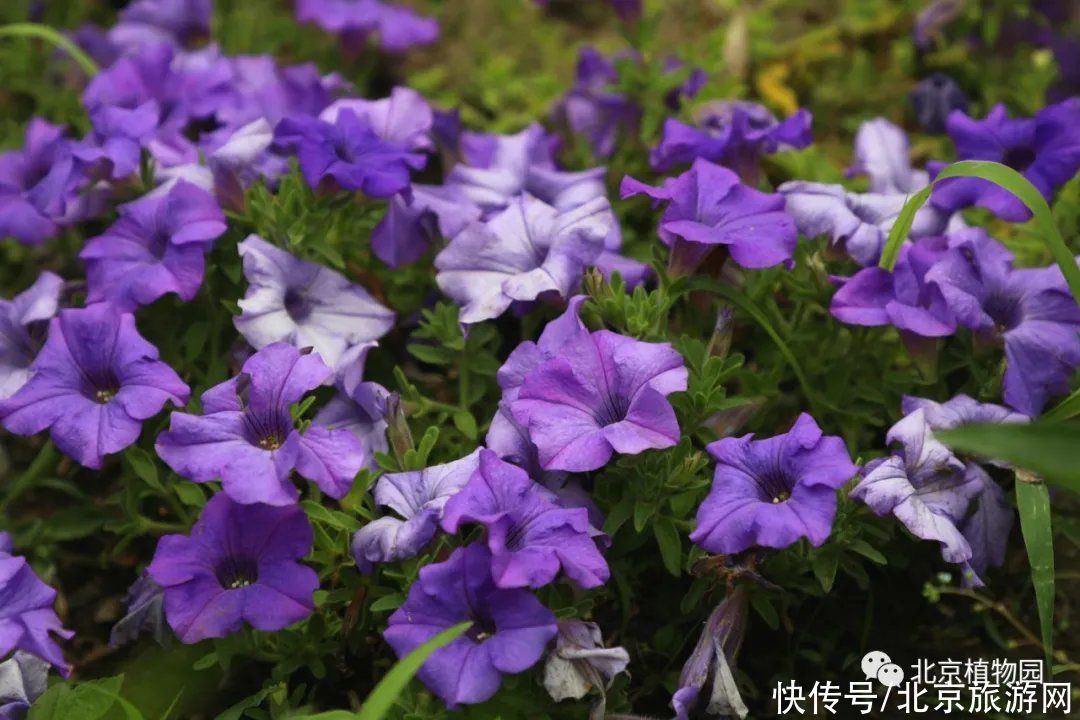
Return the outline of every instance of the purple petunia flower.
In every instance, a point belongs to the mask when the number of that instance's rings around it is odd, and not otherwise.
[[[273,130],[266,118],[260,118],[239,128],[219,145],[203,148],[208,151],[207,162],[214,194],[223,207],[239,211],[244,209],[244,194],[246,189],[261,177],[271,188],[288,169],[288,160],[272,152]]]
[[[48,663],[29,653],[17,651],[13,656],[0,664],[0,720],[24,720],[31,705],[47,690]]]
[[[1048,201],[1052,199],[1054,191],[1080,171],[1080,98],[1072,98],[1057,104],[1047,106],[1032,118],[1009,118],[1005,106],[998,103],[984,120],[975,120],[960,111],[951,112],[947,121],[947,129],[956,146],[958,160],[988,160],[1008,165],[1023,174]],[[931,198],[932,203],[948,211],[955,211],[972,205],[985,208],[1004,220],[1021,222],[1030,218],[1031,214],[1024,203],[1009,191],[988,181],[977,178],[949,178],[936,185]]]
[[[105,455],[121,451],[137,440],[144,421],[154,416],[170,401],[179,407],[185,405],[191,391],[171,368],[159,359],[158,350],[138,333],[133,316],[104,303],[84,308],[63,310],[51,321],[47,341],[31,366],[31,377],[13,396],[0,402],[0,422],[11,432],[21,435],[31,435],[47,429],[59,449],[86,467],[100,468]]]
[[[434,43],[439,35],[439,25],[435,19],[419,15],[404,6],[377,0],[297,0],[296,9],[297,20],[301,22],[312,22],[326,31],[340,35],[347,48],[357,48],[363,45],[369,35],[378,33],[381,47],[388,52],[400,53],[412,47]]]
[[[312,422],[314,426],[347,430],[356,436],[365,448],[368,456],[368,467],[375,468],[375,454],[388,451],[387,432],[387,401],[390,394],[383,385],[373,382],[359,382],[350,390],[347,383],[339,383],[338,392],[315,416]]]
[[[313,594],[319,584],[316,572],[298,561],[310,552],[313,538],[311,527],[303,510],[298,506],[275,507],[262,504],[238,504],[223,494],[217,494],[207,503],[189,535],[167,535],[160,538],[153,560],[147,570],[150,578],[164,589],[164,603],[167,620],[181,642],[190,644],[206,638],[220,638],[237,631],[246,623],[259,630],[280,630],[310,615],[314,609]]]
[[[669,203],[660,221],[659,232],[661,240],[672,249],[673,265],[691,271],[717,245],[725,246],[738,264],[749,269],[769,267],[791,259],[797,243],[797,233],[794,222],[784,210],[785,200],[781,195],[764,193],[742,184],[734,172],[698,157],[688,172],[667,180],[659,187],[652,187],[628,176],[623,179],[620,190],[622,198],[646,193],[656,204]]]
[[[735,716],[744,719],[748,713],[734,678],[733,668],[745,634],[748,606],[748,595],[744,587],[736,586],[711,613],[694,649],[681,670],[678,690],[674,693],[671,703],[676,712],[676,720],[688,720],[699,715],[697,708],[704,703],[704,712],[710,716]]]
[[[69,640],[75,633],[64,629],[53,607],[57,592],[42,581],[34,572],[25,558],[13,555],[0,548],[0,657],[4,657],[14,650],[21,650],[49,663],[66,676],[70,670],[53,636]]]
[[[620,77],[613,61],[592,47],[585,47],[580,50],[576,68],[576,82],[559,103],[555,112],[575,134],[584,136],[596,157],[607,158],[614,152],[619,134],[628,135],[636,130],[641,118],[642,111],[634,101],[613,89]]]
[[[937,282],[926,280],[927,272],[945,255],[947,238],[929,237],[905,244],[901,247],[897,262],[892,272],[875,266],[863,268],[850,278],[845,280],[831,301],[830,314],[846,323],[867,326],[893,325],[903,333],[923,337],[943,337],[953,334],[957,327],[956,316],[948,305]]]
[[[480,449],[449,463],[429,467],[422,470],[387,474],[380,478],[373,491],[376,504],[393,510],[401,517],[383,516],[364,526],[355,534],[352,545],[353,556],[362,568],[374,562],[395,562],[415,556],[429,543],[438,531],[443,509],[450,497],[461,490],[469,481],[478,466]]]
[[[748,184],[756,184],[759,160],[762,155],[774,153],[782,149],[807,147],[812,140],[810,113],[803,108],[781,122],[767,109],[756,103],[741,101],[714,101],[701,107],[696,114],[696,128],[670,117],[665,123],[660,143],[651,151],[650,160],[654,170],[665,172],[682,163],[689,164],[699,157],[735,170]]]
[[[836,490],[858,473],[840,437],[824,436],[812,416],[802,413],[787,433],[762,440],[753,440],[753,434],[737,438],[723,438],[706,447],[717,461],[712,487],[708,496],[698,510],[695,530],[689,536],[693,542],[711,553],[734,554],[754,546],[784,548],[805,536],[813,546],[819,546],[829,537],[837,505]]]
[[[391,200],[386,214],[372,232],[371,243],[373,254],[391,267],[396,268],[419,260],[434,240],[440,237],[450,241],[470,224],[481,219],[483,212],[468,196],[465,190],[455,185],[430,185],[412,184],[407,193],[400,193]]]
[[[275,142],[297,155],[304,178],[313,189],[325,184],[346,191],[361,191],[372,197],[385,198],[407,189],[410,181],[410,169],[423,169],[427,159],[397,143],[384,140],[351,109],[343,108],[337,114],[334,123],[304,116],[291,116],[279,123],[275,130]]]
[[[966,111],[968,104],[967,96],[957,83],[950,77],[941,73],[933,73],[917,83],[910,94],[911,104],[918,124],[924,131],[932,133],[943,133],[946,128],[947,117],[954,111]]]
[[[586,267],[594,262],[601,252],[612,221],[611,207],[605,199],[598,199],[564,212],[530,196],[524,196],[487,222],[470,224],[463,229],[435,259],[439,289],[463,305],[459,322],[470,324],[497,317],[515,302],[532,302],[546,295],[565,299],[574,291]]]
[[[299,493],[288,477],[294,469],[336,500],[346,495],[357,472],[368,462],[367,451],[349,430],[311,426],[302,432],[296,428],[290,407],[326,381],[332,373],[317,354],[297,349],[285,343],[274,343],[259,350],[244,363],[241,374],[204,392],[202,396],[203,416],[173,412],[169,430],[159,435],[155,447],[162,459],[179,474],[199,483],[220,479],[225,492],[236,502],[286,505],[294,503]]]
[[[1034,269],[1013,269],[1011,252],[978,228],[959,233],[950,243],[951,249],[926,275],[927,280],[937,283],[959,324],[972,330],[983,340],[1003,344],[1006,358],[1004,397],[1009,405],[1030,416],[1038,415],[1051,396],[1068,392],[1073,373],[1080,364],[1080,312],[1057,266]]]
[[[34,117],[26,126],[24,148],[0,154],[0,240],[10,235],[23,244],[39,244],[57,233],[60,226],[67,223],[76,208],[76,196],[83,179],[75,163],[71,141],[63,137],[63,129]]]
[[[350,110],[363,123],[370,127],[380,139],[416,152],[434,150],[434,142],[431,136],[434,118],[431,106],[417,91],[407,87],[394,87],[389,97],[378,100],[348,98],[335,101],[320,113],[319,119],[334,124],[343,110]]]
[[[929,184],[928,172],[912,168],[909,153],[909,144],[906,134],[898,127],[884,118],[879,117],[861,124],[855,138],[856,163],[848,170],[849,175],[866,174],[869,178],[869,192],[883,194],[905,194],[917,192]]]
[[[0,299],[0,400],[10,397],[24,385],[30,376],[30,367],[45,338],[46,323],[58,312],[61,293],[64,287],[63,279],[49,271],[42,271],[32,286],[10,300]]]
[[[523,469],[500,460],[492,450],[482,449],[479,456],[479,466],[465,486],[448,500],[443,510],[442,527],[447,533],[456,533],[465,523],[483,524],[487,530],[487,545],[492,554],[491,573],[496,586],[502,588],[527,587],[538,588],[553,582],[560,569],[580,587],[588,589],[604,584],[610,575],[608,567],[591,536],[588,511],[583,508],[562,508],[554,494],[531,479]]]
[[[180,47],[187,46],[209,37],[212,8],[212,0],[139,0],[131,3],[120,12],[118,23],[109,31],[109,39],[116,47],[127,48],[160,43],[170,43]]]
[[[142,574],[128,590],[125,597],[125,614],[113,627],[110,634],[109,645],[114,648],[133,642],[145,632],[150,634],[160,646],[167,646],[169,642],[164,610],[164,598],[163,589],[146,574]]]
[[[202,283],[206,253],[210,250],[214,240],[226,231],[225,216],[211,194],[180,180],[163,195],[145,197],[120,207],[120,218],[101,235],[89,240],[79,256],[87,263],[88,302],[108,301],[126,312],[147,304],[172,291],[185,301],[192,300]]]
[[[581,699],[594,688],[603,693],[615,676],[625,671],[629,661],[629,653],[622,647],[605,648],[600,627],[594,623],[571,619],[559,621],[555,648],[548,656],[544,670],[544,685],[550,696],[557,702],[567,699]]]
[[[602,329],[587,336],[579,336],[563,345],[556,356],[542,362],[525,376],[518,395],[509,405],[514,420],[527,429],[531,441],[536,445],[541,466],[546,470],[587,471],[603,467],[614,453],[637,454],[647,449],[672,447],[680,437],[678,421],[666,395],[687,389],[687,373],[682,356],[667,343],[646,343]]]
[[[842,186],[800,181],[791,181],[782,184],[777,191],[785,197],[787,211],[794,219],[799,232],[808,237],[828,235],[832,244],[847,254],[860,265],[867,266],[877,262],[889,233],[909,197],[902,193],[851,193]],[[927,204],[916,213],[909,235],[913,239],[941,234],[948,226],[953,214]]]
[[[461,622],[470,621],[474,624],[465,635],[433,653],[417,673],[420,680],[452,708],[463,703],[479,703],[492,697],[499,688],[502,673],[522,673],[540,660],[548,644],[557,634],[556,617],[526,589],[497,589],[491,578],[491,554],[483,544],[473,544],[454,551],[445,562],[425,566],[410,589],[406,602],[390,616],[384,636],[399,657],[404,656],[440,632]]]
[[[298,347],[313,347],[332,369],[340,373],[375,341],[393,327],[394,314],[375,300],[366,290],[332,269],[302,260],[268,243],[257,235],[251,235],[238,245],[249,286],[244,298],[238,301],[242,313],[233,320],[237,329],[252,346],[258,349],[276,342],[287,342]]]
[[[919,398],[904,397],[903,405],[904,417],[892,427],[886,437],[888,443],[898,445],[899,449],[887,458],[870,461],[863,470],[863,478],[849,496],[864,502],[878,515],[892,514],[918,538],[940,542],[944,560],[962,565],[965,584],[981,585],[980,575],[990,566],[1001,564],[1012,522],[1012,512],[1001,490],[976,462],[963,462],[933,436],[933,431],[952,428],[969,423],[1025,422],[1028,418],[998,405],[982,404],[965,395],[960,395],[942,404]],[[969,505],[973,499],[978,503],[975,512],[968,516]]]
[[[272,56],[264,55],[230,57],[226,59],[229,72],[228,91],[215,109],[215,118],[225,127],[210,134],[211,137],[230,135],[237,129],[260,119],[266,120],[272,127],[290,115],[316,116],[336,98],[348,89],[348,85],[340,75],[333,73],[322,75],[314,63],[281,66]]]
[[[557,169],[553,155],[557,140],[536,123],[516,134],[503,136],[471,133],[464,133],[461,139],[461,150],[465,162],[455,165],[447,177],[447,185],[460,188],[472,203],[479,206],[488,219],[526,193],[564,212],[607,198],[604,167],[575,172]],[[631,288],[644,281],[650,272],[647,265],[621,256],[618,252],[622,242],[617,220],[612,212],[609,230],[601,253],[594,264],[608,277],[618,270]]]

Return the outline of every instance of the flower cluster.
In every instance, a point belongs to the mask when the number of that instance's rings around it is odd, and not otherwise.
[[[1029,423],[1075,387],[1080,366],[1080,310],[1067,257],[1024,245],[1028,209],[1007,191],[980,178],[949,178],[929,187],[944,163],[924,161],[953,144],[957,159],[989,160],[1015,168],[1071,223],[1077,207],[1075,177],[1080,172],[1080,97],[1055,100],[1030,117],[1011,117],[1002,104],[980,121],[967,115],[967,97],[947,76],[928,76],[909,100],[918,124],[943,138],[909,137],[896,122],[868,114],[828,125],[855,130],[853,157],[832,167],[833,144],[813,144],[810,113],[831,107],[772,64],[746,78],[747,15],[739,8],[725,39],[725,72],[710,76],[655,46],[652,12],[638,0],[583,10],[574,3],[505,4],[505,14],[556,23],[577,13],[621,28],[634,48],[609,55],[584,45],[577,56],[576,79],[545,96],[537,113],[475,126],[505,106],[535,108],[506,77],[492,90],[444,70],[426,74],[389,54],[441,42],[440,24],[457,32],[468,14],[442,3],[437,18],[389,0],[296,0],[284,26],[315,25],[298,31],[289,57],[327,57],[298,33],[331,33],[341,74],[223,50],[241,45],[215,18],[212,0],[133,0],[110,28],[87,25],[72,33],[86,76],[64,75],[81,114],[82,136],[35,116],[19,126],[23,146],[0,154],[0,717],[20,718],[45,690],[49,667],[66,676],[151,634],[162,645],[203,643],[196,665],[240,686],[272,668],[232,713],[291,716],[368,690],[392,661],[467,622],[464,633],[429,654],[403,712],[420,718],[490,701],[506,686],[522,694],[476,716],[518,716],[539,702],[591,699],[590,717],[605,717],[609,694],[661,708],[671,692],[677,720],[748,714],[739,659],[752,608],[778,633],[792,630],[800,597],[819,601],[840,583],[870,583],[862,559],[886,566],[902,556],[906,574],[955,564],[967,588],[990,583],[1006,563],[1014,512],[1006,491],[1013,469],[1001,462],[957,452],[942,433],[966,425]],[[917,48],[940,38],[956,12],[938,2],[915,21]],[[911,195],[930,197],[915,214],[891,270],[878,265]],[[940,544],[941,557],[910,559],[909,535]],[[69,576],[66,544],[84,543],[95,554]],[[645,664],[658,658],[686,660],[676,680]],[[765,105],[716,90],[754,87]],[[74,591],[105,563],[116,566]],[[108,625],[108,638],[81,642]]]

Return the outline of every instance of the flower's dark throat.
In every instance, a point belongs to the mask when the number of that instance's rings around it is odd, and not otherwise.
[[[1032,148],[1025,146],[1020,146],[1009,149],[1003,156],[1002,163],[1019,171],[1022,172],[1029,168],[1036,160],[1036,155]]]
[[[290,288],[286,290],[283,302],[286,311],[289,316],[294,322],[299,323],[304,322],[311,314],[313,310],[313,304],[303,292],[295,288]]]
[[[255,584],[258,580],[258,566],[256,562],[248,558],[228,557],[221,560],[214,568],[216,578],[223,588],[229,590],[240,589]]]
[[[494,626],[490,621],[486,621],[482,619],[474,619],[474,622],[466,634],[473,642],[481,643],[491,638],[496,634],[496,630]]]

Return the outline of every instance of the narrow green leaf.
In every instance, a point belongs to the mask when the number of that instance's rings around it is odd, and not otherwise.
[[[1080,269],[1064,240],[1054,220],[1051,209],[1037,188],[1020,173],[1010,167],[996,162],[967,160],[955,163],[942,170],[933,183],[914,195],[908,200],[894,224],[882,253],[879,267],[892,271],[902,244],[907,237],[916,213],[926,202],[934,185],[945,179],[961,177],[979,178],[993,183],[1010,192],[1023,202],[1031,212],[1039,234],[1062,271],[1075,299],[1080,302]]]
[[[837,570],[839,566],[839,559],[835,553],[831,552],[816,552],[810,557],[811,568],[815,576],[818,580],[824,592],[829,593],[835,581]]]
[[[660,518],[654,525],[654,534],[657,541],[665,568],[674,576],[678,577],[681,573],[681,565],[682,547],[678,530],[668,518]]]
[[[1049,494],[1046,484],[1039,482],[1028,482],[1018,479],[1016,486],[1016,495],[1022,533],[1029,558],[1032,579],[1040,621],[1040,627],[1048,668],[1053,665],[1053,625],[1055,596],[1054,555]]]
[[[1028,424],[973,424],[935,433],[936,437],[950,447],[986,457],[1005,461],[1012,465],[1030,470],[1048,482],[1061,485],[1075,492],[1080,492],[1080,423],[1040,422]]]
[[[382,720],[392,707],[397,698],[430,655],[439,649],[448,645],[466,632],[471,625],[468,621],[449,628],[414,650],[396,664],[379,682],[362,706],[359,717],[365,720]]]
[[[1072,393],[1054,407],[1046,412],[1041,416],[1041,420],[1050,421],[1061,421],[1080,416],[1080,388]]]
[[[90,78],[97,75],[99,71],[98,66],[86,53],[67,37],[50,27],[34,23],[14,23],[0,26],[0,36],[37,38],[44,40],[65,51],[80,67]]]

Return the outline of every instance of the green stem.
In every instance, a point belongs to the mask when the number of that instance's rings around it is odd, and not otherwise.
[[[55,464],[57,457],[56,449],[50,441],[46,441],[28,468],[17,478],[13,481],[0,504],[0,515],[23,493],[32,487],[36,480]]]
[[[12,23],[0,27],[0,36],[23,37],[35,38],[44,40],[65,51],[80,67],[90,78],[98,74],[100,70],[96,63],[80,48],[67,37],[50,27],[34,23]]]

